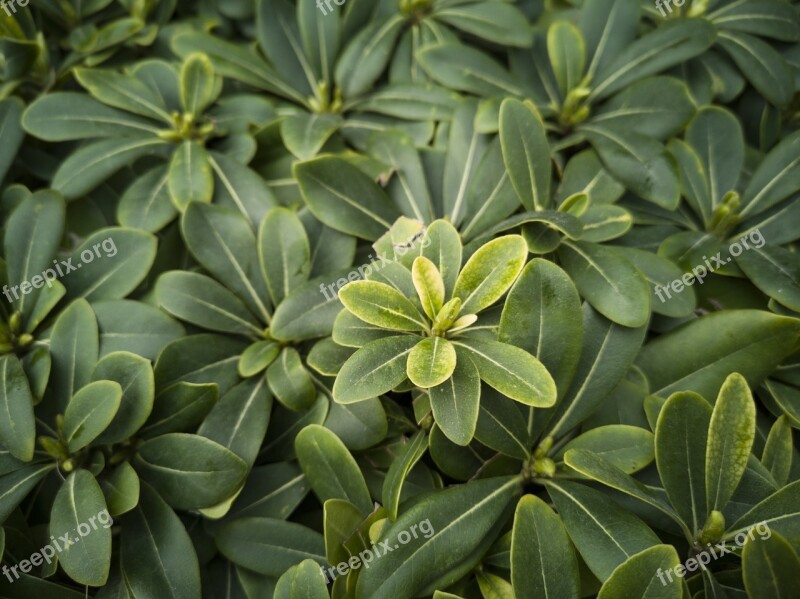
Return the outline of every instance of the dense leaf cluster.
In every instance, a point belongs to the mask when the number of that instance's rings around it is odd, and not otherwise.
[[[0,597],[12,599],[413,599],[680,599],[800,599],[800,292],[800,3],[792,0],[515,0],[4,0],[0,7]]]

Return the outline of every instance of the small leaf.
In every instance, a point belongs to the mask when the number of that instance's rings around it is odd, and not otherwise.
[[[412,383],[423,388],[429,388],[442,384],[452,375],[456,365],[456,350],[451,342],[441,337],[428,337],[418,343],[409,354],[407,366],[407,374]]]
[[[431,320],[434,320],[444,304],[445,294],[445,286],[444,281],[435,264],[427,258],[423,256],[419,256],[414,260],[412,268],[412,275],[415,287],[424,311]]]
[[[739,373],[732,373],[725,381],[721,388],[715,404],[708,431],[708,446],[706,454],[706,493],[708,501],[708,511],[715,510],[722,511],[736,490],[746,467],[755,436],[756,422],[755,404],[747,382]]]
[[[373,281],[354,281],[346,285],[339,293],[340,300],[350,312],[363,321],[387,329],[413,332],[426,330],[427,326],[423,317],[408,298],[392,287],[386,284]]]
[[[182,64],[180,76],[180,90],[181,100],[184,111],[196,118],[203,114],[206,108],[213,103],[219,93],[220,88],[215,80],[213,65],[207,55],[200,53],[195,53],[188,56]]]
[[[168,174],[168,187],[173,204],[178,211],[183,212],[191,202],[210,203],[212,198],[214,190],[214,182],[208,154],[205,149],[200,143],[191,141],[184,141],[176,150],[171,161]]]

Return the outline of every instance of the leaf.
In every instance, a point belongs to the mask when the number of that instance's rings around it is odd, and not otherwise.
[[[670,545],[656,545],[640,552],[631,557],[618,567],[604,583],[598,594],[598,599],[621,599],[629,597],[639,597],[643,599],[681,599],[683,592],[682,586],[677,582],[664,585],[663,580],[665,571],[669,573],[680,565],[680,559],[674,547]],[[662,586],[656,585],[657,577]]]
[[[75,70],[75,76],[79,83],[94,97],[103,103],[128,112],[131,112],[172,125],[172,120],[159,96],[140,80],[110,70],[79,68]]]
[[[641,13],[639,3],[634,0],[596,0],[585,5],[580,12],[578,24],[585,40],[587,56],[592,56],[591,62],[587,70],[587,75],[592,77],[610,63],[636,38],[637,28]]]
[[[326,336],[331,334],[336,317],[339,313],[344,312],[336,294],[329,298],[323,291],[324,287],[319,283],[321,279],[317,278],[302,285],[293,291],[281,304],[275,312],[272,321],[271,334],[274,338],[282,341],[312,339]]]
[[[123,529],[120,547],[120,560],[123,577],[133,596],[156,596],[171,599],[189,599],[201,595],[200,571],[197,557],[190,537],[179,518],[151,487],[142,485],[139,505],[127,516],[126,525]]]
[[[381,536],[382,541],[397,547],[360,573],[355,593],[356,599],[409,599],[414,596],[430,594],[434,586],[449,586],[449,584],[436,584],[438,580],[466,567],[473,568],[479,558],[474,553],[489,535],[490,542],[496,536],[495,527],[517,492],[519,479],[515,477],[497,477],[484,480],[478,480],[444,490],[422,500],[403,513]],[[404,530],[408,536],[410,527],[416,524],[424,534],[400,545],[398,537]],[[421,528],[421,524],[427,524],[430,534]]]
[[[145,427],[139,433],[142,438],[150,438],[173,432],[188,432],[196,429],[211,410],[217,401],[218,395],[218,387],[215,383],[198,384],[183,382],[179,382],[161,391],[155,401],[152,412]]]
[[[480,409],[475,435],[476,440],[484,445],[505,455],[521,460],[529,460],[531,456],[531,441],[527,427],[527,422],[517,405],[509,401],[495,390],[485,388],[481,390]]]
[[[0,155],[0,180],[4,179],[14,160],[25,136],[24,125],[23,103],[17,98],[12,97],[10,98],[4,98],[0,103],[0,131],[2,131],[4,140],[3,151]],[[4,53],[8,60],[8,55]]]
[[[322,81],[326,82],[330,87],[333,82],[333,70],[342,42],[342,21],[338,18],[328,18],[326,14],[310,2],[297,4],[297,23],[305,54],[309,61],[315,73],[319,73]]]
[[[580,578],[575,553],[564,526],[560,519],[546,503],[534,495],[525,495],[517,504],[514,520],[511,545],[511,578],[516,595],[520,599],[533,599],[537,597],[557,597],[565,599],[577,599],[580,595]]]
[[[715,39],[716,28],[705,19],[673,18],[631,43],[603,68],[598,71],[594,80],[590,100],[595,101],[606,97],[645,77],[659,73],[701,54],[711,46]]]
[[[298,182],[304,200],[315,217],[323,223],[337,230],[365,239],[376,239],[384,233],[399,215],[398,211],[389,201],[385,193],[366,175],[357,168],[341,158],[331,156],[317,158],[310,161],[294,164],[293,173]]]
[[[707,469],[707,447],[708,429],[712,417],[710,405],[699,395],[689,392],[679,392],[670,396],[660,413],[655,431],[655,458],[662,484],[672,505],[693,533],[701,529],[709,512],[707,505],[706,477],[710,474]]]
[[[85,94],[72,92],[56,92],[41,96],[28,107],[22,117],[22,125],[28,133],[46,141],[61,141],[107,137],[140,137],[157,135],[159,128],[151,121],[108,106]]]
[[[614,322],[629,327],[639,327],[648,321],[650,310],[650,291],[642,274],[617,250],[613,250],[607,247],[584,242],[572,242],[564,240],[559,250],[562,266],[571,277],[581,294],[602,314]]]
[[[183,212],[191,202],[210,203],[213,196],[214,184],[209,157],[203,145],[198,142],[184,141],[173,154],[168,173],[168,187],[172,203],[179,212]]]
[[[155,487],[166,502],[180,509],[194,509],[211,507],[228,498],[243,482],[247,471],[246,463],[228,449],[202,436],[179,433],[170,433],[146,441],[140,445],[133,465],[144,480]]]
[[[250,224],[242,214],[218,206],[192,202],[186,210],[181,220],[181,231],[187,247],[200,264],[221,283],[239,297],[253,313],[265,322],[269,321],[269,311],[265,303],[267,295],[266,286],[259,272],[255,235]]]
[[[500,110],[499,135],[501,142],[503,159],[511,181],[523,205],[528,211],[541,210],[550,205],[551,167],[550,148],[541,116],[534,105],[509,98],[501,104]]]
[[[798,29],[800,25],[797,15],[785,3],[774,0],[758,1],[747,0],[719,7],[707,16],[719,28],[725,30],[743,31],[743,32],[784,41],[799,41]]]
[[[426,388],[434,387],[442,384],[451,377],[456,366],[456,351],[454,345],[443,337],[428,337],[417,343],[409,354],[407,366],[407,374],[412,383],[419,387]]]
[[[800,162],[798,151],[800,147],[800,131],[787,136],[772,149],[754,171],[742,195],[742,205],[741,216],[760,214],[800,189],[800,171],[797,167]]]
[[[273,599],[329,599],[325,581],[320,572],[320,566],[312,560],[308,559],[290,568],[284,572],[278,580],[273,597]],[[312,4],[306,3],[307,7]]]
[[[341,116],[329,114],[295,114],[287,117],[281,122],[281,134],[287,149],[299,160],[308,160],[313,158],[317,155],[334,133],[338,130],[342,123]]]
[[[268,367],[266,377],[270,389],[277,399],[286,407],[298,411],[302,411],[309,408],[315,401],[317,393],[311,377],[303,364],[299,354],[294,348],[286,347],[281,352],[277,359]]]
[[[422,255],[413,260],[412,275],[415,287],[424,311],[431,320],[434,320],[444,304],[445,294],[445,288],[444,281],[435,264]]]
[[[208,330],[247,336],[261,336],[263,328],[239,298],[208,276],[186,271],[171,271],[160,275],[156,287],[156,297],[161,308],[177,318]]]
[[[737,119],[729,111],[716,107],[706,107],[699,111],[687,128],[686,140],[696,152],[705,172],[709,187],[712,211],[717,208],[726,193],[735,189],[743,167],[745,147],[742,129]]]
[[[470,257],[458,277],[452,296],[462,300],[461,314],[475,314],[494,304],[512,285],[523,268],[527,254],[527,247],[522,236],[508,235],[496,239],[484,245]]]
[[[755,385],[768,375],[781,360],[791,352],[800,334],[800,323],[793,319],[753,310],[726,310],[707,315],[686,324],[648,343],[638,357],[637,364],[644,372],[651,384],[652,394],[666,396],[678,390],[693,390],[707,398],[716,396],[725,378],[732,372],[740,372],[751,385]],[[727,335],[719,336],[713,332],[725,330]]]
[[[122,226],[142,229],[149,232],[155,232],[166,226],[177,216],[178,212],[171,201],[168,184],[168,166],[157,166],[135,180],[126,190],[120,199],[117,209],[117,219]]]
[[[760,39],[744,33],[720,30],[718,42],[753,86],[761,94],[770,102],[779,107],[783,107],[790,101],[793,91],[791,81],[790,68],[781,55],[771,46]]]
[[[354,105],[359,109],[368,112],[374,112],[398,118],[411,119],[422,121],[430,119],[437,120],[449,120],[460,98],[458,94],[447,89],[430,83],[393,83],[375,90]]]
[[[774,531],[770,531],[769,536],[758,538],[748,538],[744,545],[744,549],[742,553],[742,573],[745,587],[750,595],[771,598],[791,597],[800,593],[800,583],[794,574],[800,566],[800,560],[795,550],[787,540]]]
[[[5,299],[14,293],[16,308],[25,315],[31,315],[39,293],[38,288],[28,288],[28,293],[17,294],[17,290],[27,282],[32,286],[34,276],[47,271],[47,283],[49,288],[53,279],[57,278],[53,259],[64,231],[65,215],[65,206],[62,196],[52,191],[39,191],[25,198],[11,213],[6,224],[3,246],[10,292]]]
[[[5,523],[17,507],[50,471],[56,468],[58,464],[54,463],[38,464],[15,468],[0,476],[0,522]]]
[[[28,462],[33,460],[36,435],[36,428],[32,397],[27,377],[18,358],[11,353],[0,358],[0,443],[4,448],[8,449],[13,456],[21,461]]]
[[[545,483],[549,493],[573,543],[591,571],[601,581],[606,581],[618,566],[637,553],[660,543],[658,538],[647,525],[636,516],[620,507],[609,498],[601,493],[585,486],[576,483],[551,480]]]
[[[295,438],[295,447],[300,465],[309,484],[323,504],[327,499],[344,499],[356,506],[365,515],[372,512],[373,505],[364,478],[351,454],[334,433],[318,425],[308,425]]]
[[[364,28],[348,43],[338,59],[335,70],[335,82],[345,98],[349,99],[357,97],[371,89],[389,62],[397,39],[402,30],[405,18],[401,15],[395,15],[385,19],[376,19]]]
[[[220,552],[233,563],[264,575],[275,577],[280,576],[291,567],[307,559],[312,559],[320,565],[325,564],[323,536],[319,533],[299,524],[270,518],[252,517],[233,520],[221,526],[215,535],[215,540]]]
[[[534,430],[541,433],[546,429],[550,431],[550,436],[557,437],[577,426],[598,409],[604,400],[620,382],[628,371],[640,349],[646,333],[646,327],[632,329],[615,324],[600,315],[587,302],[583,307],[583,345],[576,373],[563,399],[550,414],[542,413],[534,423]]]
[[[258,516],[272,518],[287,518],[308,493],[309,485],[299,467],[295,462],[283,462],[257,467],[251,470],[244,488],[235,501],[230,512],[229,517],[243,517]]]
[[[101,483],[109,513],[113,518],[133,510],[139,503],[141,486],[138,476],[132,466],[127,462],[123,462],[112,471]]]
[[[143,303],[131,300],[108,300],[92,304],[100,330],[100,356],[105,356],[116,351],[124,351],[137,354],[154,362],[162,349],[169,343],[183,336],[185,332],[180,324],[159,309]]]
[[[54,537],[69,536],[69,541],[62,541],[65,545],[58,555],[58,562],[67,574],[77,583],[90,586],[102,586],[106,584],[110,572],[112,536],[110,528],[111,519],[108,514],[104,497],[99,485],[88,471],[80,469],[70,474],[56,495],[51,511],[49,533]],[[99,519],[101,526],[96,525]]]
[[[98,332],[96,319],[90,306],[85,300],[79,299],[71,303],[57,318],[50,339],[50,350],[52,358],[51,384],[50,389],[58,411],[63,412],[73,394],[90,381],[91,373],[98,359]]]
[[[426,453],[428,445],[424,431],[420,430],[411,437],[400,449],[387,473],[383,483],[382,492],[382,500],[383,506],[388,512],[389,517],[392,521],[397,519],[403,486],[412,469]]]
[[[788,482],[793,456],[792,431],[788,416],[784,415],[775,421],[768,435],[761,459],[762,463],[771,473],[773,477],[780,486],[784,486]]]
[[[120,406],[112,422],[97,439],[97,443],[108,444],[118,443],[131,438],[144,424],[152,412],[154,397],[154,375],[150,362],[140,356],[125,352],[114,352],[102,358],[96,365],[92,374],[92,381],[105,380],[117,382],[123,388]]]
[[[253,170],[245,166],[235,159],[218,152],[212,152],[209,157],[209,161],[214,173],[214,195],[213,202],[236,209],[250,219],[254,223],[259,223],[270,209],[277,205],[274,195],[263,178]]]
[[[216,83],[212,64],[207,55],[200,53],[195,53],[187,56],[181,67],[180,80],[180,88],[181,102],[185,112],[196,117],[202,115],[208,106],[212,104],[218,95],[220,88]]]
[[[489,2],[479,2],[458,6],[449,6],[435,12],[435,19],[448,24],[467,33],[489,41],[508,46],[530,47],[532,43],[532,32],[523,13],[516,6]]]
[[[70,453],[74,453],[86,447],[104,431],[112,421],[119,408],[122,396],[122,389],[118,383],[111,381],[98,381],[89,384],[82,388],[71,398],[64,415],[62,435]]]
[[[586,134],[609,172],[638,196],[663,208],[673,210],[677,207],[680,197],[679,179],[674,163],[670,160],[665,148],[660,142],[634,131],[629,131],[622,135],[614,129],[595,125],[590,122],[580,126],[580,131]]]
[[[564,396],[574,375],[580,358],[583,335],[581,305],[577,290],[568,275],[552,262],[537,258],[528,263],[510,291],[504,305],[498,335],[499,341],[520,347],[540,360],[553,377],[560,397]]]
[[[63,278],[68,299],[85,298],[90,301],[122,299],[135,289],[144,279],[150,271],[156,257],[157,241],[153,235],[135,229],[117,228],[106,228],[96,231],[85,240],[72,254],[72,264],[78,269]]]
[[[348,310],[361,320],[379,327],[392,330],[413,332],[422,331],[428,328],[423,317],[409,299],[388,284],[372,281],[353,281],[342,288],[339,294],[339,298]]]
[[[605,205],[606,206],[590,206],[586,212],[581,216],[583,227],[582,241],[599,243],[621,237],[633,227],[633,215],[622,207]]]
[[[168,148],[168,143],[156,137],[136,138],[120,137],[94,141],[82,146],[62,162],[53,176],[51,187],[62,194],[67,201],[79,199],[92,191],[114,174],[124,167],[145,156],[162,156]]]
[[[782,247],[768,246],[760,248],[753,246],[736,258],[736,263],[742,270],[751,282],[763,292],[785,306],[795,311],[800,311],[800,261],[796,254]],[[744,236],[739,243],[746,243]]]
[[[202,424],[197,430],[197,434],[208,439],[233,452],[247,464],[248,468],[252,467],[263,443],[271,414],[272,400],[263,378],[245,380],[223,394],[204,419]]]
[[[557,457],[563,457],[566,452],[575,449],[582,449],[590,451],[627,474],[632,474],[642,469],[651,463],[655,457],[654,450],[654,438],[651,432],[635,426],[620,424],[601,426],[585,431],[570,441],[558,452]]]
[[[479,414],[479,406],[481,391],[479,373],[474,363],[467,353],[463,353],[457,360],[452,376],[440,385],[430,388],[429,392],[431,405],[435,421],[440,429],[449,440],[458,445],[467,446],[474,436]]]
[[[708,431],[708,446],[706,454],[706,492],[708,500],[708,510],[722,511],[736,490],[746,467],[755,436],[756,423],[755,405],[747,381],[739,373],[734,373],[727,377],[721,388],[715,404]]]
[[[444,42],[425,46],[416,52],[416,58],[427,74],[440,84],[458,91],[470,93],[480,96],[525,96],[516,81],[500,63],[476,48],[455,42]]]
[[[568,93],[579,85],[584,72],[586,57],[586,50],[584,40],[580,30],[574,25],[567,21],[556,21],[547,28],[547,47],[551,65],[559,87],[562,97],[566,98]]]
[[[521,349],[511,345],[489,340],[465,339],[454,344],[470,357],[477,367],[482,380],[501,393],[519,402],[536,407],[550,407],[556,402],[556,389],[554,381],[543,365],[533,356]]]

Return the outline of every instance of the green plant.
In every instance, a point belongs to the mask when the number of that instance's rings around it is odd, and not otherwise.
[[[219,599],[585,599],[791,599],[800,596],[800,260],[797,253],[800,188],[800,7],[796,0],[652,0],[2,0],[0,9],[0,596],[12,599]]]

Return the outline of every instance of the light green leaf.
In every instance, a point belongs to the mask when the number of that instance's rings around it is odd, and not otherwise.
[[[180,91],[181,101],[184,111],[196,118],[202,115],[207,107],[211,105],[219,94],[221,87],[216,81],[212,64],[208,56],[202,53],[194,53],[185,58],[181,68],[180,79]]]
[[[551,65],[559,87],[562,97],[566,98],[568,93],[577,87],[582,79],[586,60],[586,50],[584,40],[580,30],[574,25],[567,21],[556,21],[547,28],[547,47]]]
[[[354,281],[343,287],[339,293],[339,298],[347,309],[360,319],[370,324],[392,330],[413,332],[426,330],[428,328],[424,318],[408,298],[389,285],[373,281]]]
[[[674,583],[670,575],[670,582],[665,585],[663,581],[665,572],[671,573],[681,562],[679,557],[674,547],[670,545],[656,545],[635,554],[618,567],[604,583],[598,594],[598,599],[626,599],[632,597],[644,599],[681,599],[683,595],[683,588],[676,575]],[[695,570],[698,565],[695,559]]]
[[[423,430],[419,430],[410,439],[405,442],[396,455],[384,479],[381,495],[383,506],[387,511],[391,520],[396,520],[404,483],[410,472],[428,450],[428,439]]]
[[[189,203],[193,202],[210,203],[213,196],[214,182],[209,157],[203,145],[198,142],[186,140],[175,151],[169,166],[168,179],[168,187],[172,202],[176,209],[181,212],[185,211]]]
[[[475,314],[494,304],[513,284],[523,267],[527,256],[527,246],[522,236],[508,235],[496,239],[484,245],[470,257],[458,277],[453,294],[462,301],[461,314]]]
[[[778,484],[782,486],[788,482],[791,469],[793,455],[792,432],[788,416],[784,415],[775,421],[768,435],[761,459],[762,463],[771,473]]]
[[[444,337],[426,337],[416,345],[409,354],[407,365],[407,374],[412,383],[423,388],[431,388],[442,384],[450,378],[456,366],[456,351],[454,345]]]
[[[540,362],[527,352],[513,345],[487,340],[465,339],[454,343],[458,348],[462,348],[477,366],[481,379],[501,393],[519,402],[536,407],[550,407],[556,402],[556,386],[551,376]]]
[[[706,453],[706,492],[708,500],[708,511],[715,510],[722,512],[738,486],[745,469],[755,436],[756,422],[755,404],[748,383],[741,374],[734,373],[727,377],[721,388],[715,404],[708,431],[708,445]]]

